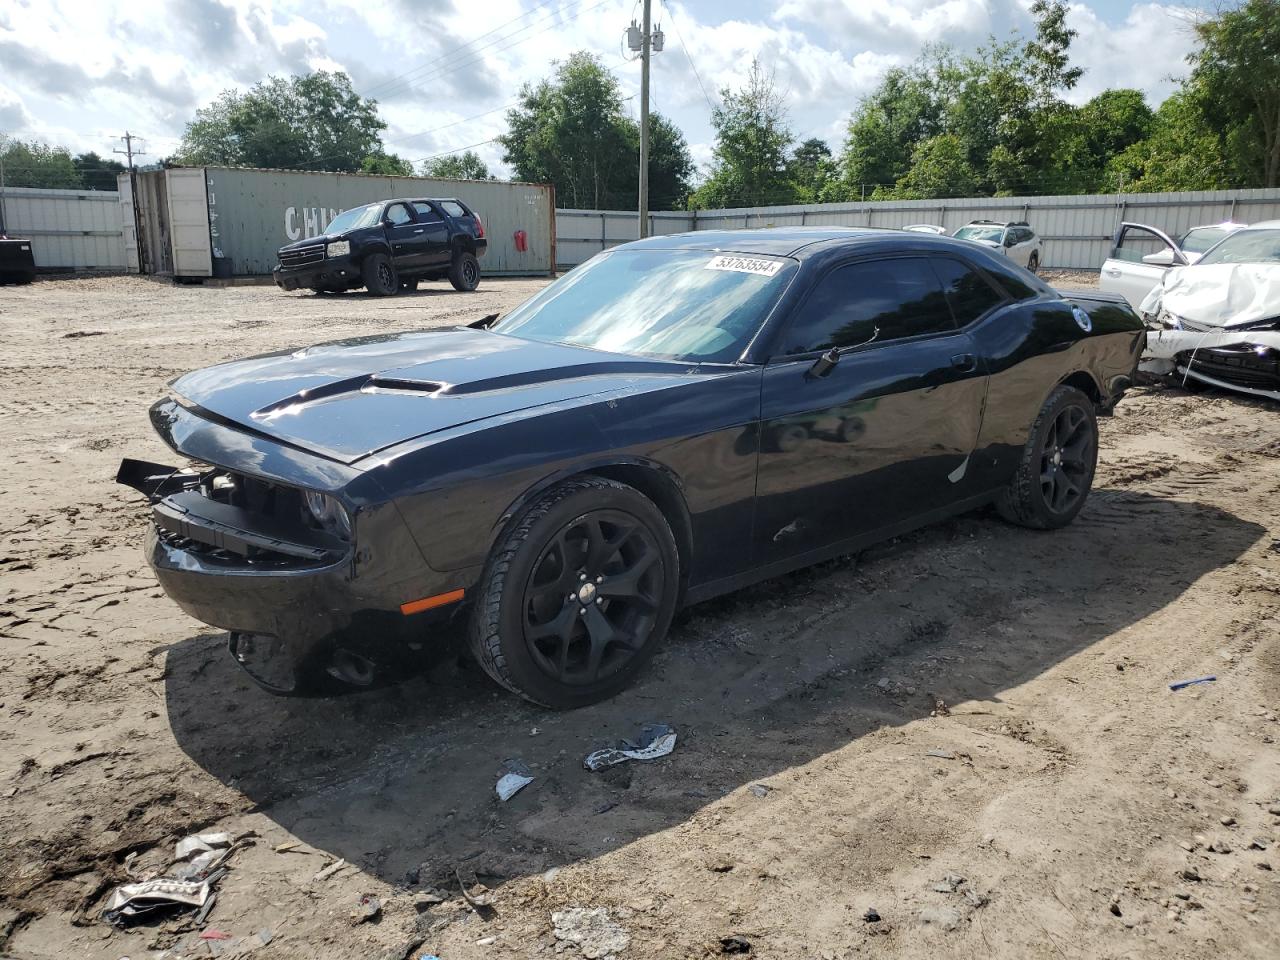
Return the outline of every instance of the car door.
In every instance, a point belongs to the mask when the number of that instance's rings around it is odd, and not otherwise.
[[[1020,266],[1027,267],[1029,263],[1031,254],[1035,246],[1033,232],[1028,228],[1015,226],[1012,230],[1014,245],[1010,251],[1010,258]]]
[[[422,268],[425,255],[425,229],[416,223],[415,216],[406,202],[397,202],[388,205],[384,213],[384,227],[388,243],[391,249],[393,262],[398,272],[412,273]]]
[[[1102,267],[1099,285],[1101,290],[1122,295],[1133,307],[1138,308],[1148,293],[1160,283],[1165,272],[1173,265],[1183,265],[1188,262],[1175,242],[1166,234],[1151,226],[1125,222],[1117,230],[1110,254]]]
[[[423,253],[423,265],[429,267],[448,266],[450,258],[449,226],[441,210],[431,201],[415,201],[413,205],[418,218],[418,225],[422,228],[424,244]]]
[[[858,536],[873,534],[941,509],[965,496],[968,460],[979,434],[986,379],[967,334],[957,327],[937,275],[926,257],[848,261],[828,269],[818,280],[782,330],[762,378],[762,428],[758,470],[756,519],[753,534],[755,562],[761,564],[815,552]],[[815,360],[834,348],[839,353],[829,370],[815,369]]]

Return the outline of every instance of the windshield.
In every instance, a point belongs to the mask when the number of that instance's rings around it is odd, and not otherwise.
[[[798,267],[794,261],[785,258],[698,251],[642,249],[603,252],[564,276],[509,314],[491,329],[496,332],[533,340],[566,343],[600,350],[682,361],[725,362],[735,361],[763,322]]]
[[[1194,228],[1186,233],[1177,244],[1186,253],[1204,253],[1220,240],[1237,228],[1236,227],[1214,227]]]
[[[339,233],[371,226],[377,223],[382,204],[375,203],[366,206],[353,208],[340,213],[325,229],[324,233]]]
[[[1000,243],[1005,229],[999,226],[966,226],[957,230],[953,237],[962,239]]]
[[[1280,228],[1238,230],[1232,233],[1215,246],[1197,262],[1201,265],[1232,263],[1280,263]]]

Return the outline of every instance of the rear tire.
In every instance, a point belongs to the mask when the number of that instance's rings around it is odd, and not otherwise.
[[[480,280],[480,271],[478,259],[471,253],[464,251],[460,251],[455,256],[448,272],[448,278],[454,289],[460,292],[471,292],[477,288]]]
[[[1077,388],[1059,385],[1047,398],[1031,428],[1016,473],[995,504],[1000,515],[1009,522],[1032,529],[1055,529],[1069,524],[1084,506],[1094,477],[1098,449],[1096,416],[1092,402]]]
[[[1039,266],[1039,252],[1033,252],[1030,256],[1028,261],[1027,268],[1031,273],[1037,273]]]
[[[470,625],[470,646],[481,666],[498,684],[539,705],[560,709],[580,707],[610,697],[630,683],[667,633],[674,613],[679,583],[679,557],[671,530],[659,509],[636,489],[601,477],[582,476],[557,485],[526,509],[496,544],[480,583]]]
[[[388,256],[382,253],[374,253],[365,258],[362,265],[362,276],[366,288],[370,294],[377,296],[389,296],[395,294],[399,289],[398,277],[395,269]]]

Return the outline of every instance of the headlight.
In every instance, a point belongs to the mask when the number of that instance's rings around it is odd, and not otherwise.
[[[311,491],[304,491],[304,504],[311,518],[325,531],[344,540],[350,540],[351,532],[350,518],[346,510],[337,499],[327,494]]]
[[[350,254],[350,242],[347,240],[329,242],[326,248],[326,256],[330,258],[344,256]]]

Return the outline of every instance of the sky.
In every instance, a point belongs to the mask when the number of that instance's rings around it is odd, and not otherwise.
[[[504,116],[522,85],[552,74],[555,62],[578,50],[592,51],[619,78],[628,111],[637,116],[640,67],[625,48],[624,30],[642,12],[638,0],[6,0],[0,0],[0,134],[110,154],[126,129],[145,140],[144,164],[172,154],[193,112],[227,89],[245,89],[268,74],[286,75],[315,69],[346,70],[359,93],[378,99],[389,150],[415,162],[472,147],[498,175],[510,173],[493,138],[505,130]],[[770,69],[787,97],[790,128],[798,141],[816,135],[839,149],[850,113],[890,67],[912,61],[925,43],[942,41],[964,51],[1014,30],[1033,32],[1028,0],[653,0],[653,19],[663,27],[666,48],[652,58],[651,105],[682,128],[701,170],[712,158],[711,110],[721,88],[742,86],[754,56]],[[1070,4],[1068,24],[1079,31],[1071,56],[1087,72],[1069,99],[1079,103],[1109,86],[1143,89],[1153,108],[1171,92],[1193,44],[1190,22],[1210,0],[1181,0],[1177,3],[1082,0]]]

